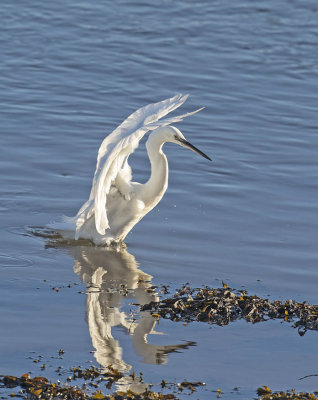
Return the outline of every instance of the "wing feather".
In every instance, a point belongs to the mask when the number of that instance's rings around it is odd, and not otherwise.
[[[146,105],[139,109],[132,114],[125,120],[109,135],[103,141],[98,152],[97,163],[90,195],[89,199],[82,207],[79,211],[76,217],[76,236],[78,236],[81,228],[87,219],[95,213],[95,223],[96,229],[101,235],[105,234],[105,230],[109,227],[106,206],[106,200],[112,184],[122,169],[124,168],[128,158],[138,146],[140,140],[148,131],[180,121],[184,118],[202,110],[200,109],[193,112],[165,119],[161,119],[182,105],[187,100],[188,96],[179,94],[171,98],[157,103]]]

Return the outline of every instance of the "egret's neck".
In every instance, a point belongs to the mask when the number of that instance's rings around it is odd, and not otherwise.
[[[168,164],[167,159],[162,150],[162,146],[166,141],[159,137],[153,132],[149,137],[146,143],[146,147],[151,165],[151,175],[149,179],[144,186],[144,197],[146,204],[150,202],[153,207],[159,202],[166,190],[168,186]]]

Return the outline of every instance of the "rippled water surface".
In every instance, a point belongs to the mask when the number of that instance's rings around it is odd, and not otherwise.
[[[0,95],[1,116],[0,259],[0,374],[39,373],[39,364],[31,360],[41,354],[48,369],[43,374],[57,378],[50,366],[61,347],[65,350],[64,366],[99,364],[105,366],[111,363],[126,371],[143,371],[146,383],[167,380],[204,380],[209,384],[199,398],[212,398],[211,390],[222,389],[226,398],[238,397],[253,398],[257,387],[265,384],[275,389],[316,390],[318,377],[297,380],[308,374],[317,374],[317,332],[309,332],[301,338],[289,324],[271,321],[254,325],[239,321],[222,328],[197,323],[186,325],[162,321],[155,327],[153,317],[139,312],[132,303],[144,304],[157,298],[156,292],[149,291],[150,285],[169,284],[172,291],[183,284],[220,286],[222,280],[232,287],[272,298],[317,302],[318,258],[317,252],[318,170],[317,154],[318,32],[318,9],[315,1],[164,1],[151,2],[65,1],[46,2],[26,0],[19,2],[4,1],[1,5],[0,49],[1,53]],[[205,105],[203,111],[178,125],[187,139],[211,156],[213,163],[171,144],[165,146],[170,168],[169,189],[160,204],[139,223],[126,239],[128,249],[120,254],[83,245],[52,247],[45,238],[30,234],[30,226],[43,226],[62,215],[74,215],[88,196],[99,146],[103,138],[134,110],[148,103],[164,99],[180,92],[192,95],[183,108],[185,112]],[[150,171],[144,145],[133,156],[135,180],[145,181]],[[152,278],[150,282],[139,285],[140,278]],[[123,283],[129,288],[129,294],[121,292]]]

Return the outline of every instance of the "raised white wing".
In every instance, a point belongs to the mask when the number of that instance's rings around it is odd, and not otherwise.
[[[95,214],[95,223],[96,229],[101,235],[105,234],[105,230],[109,227],[106,206],[106,198],[112,184],[118,175],[122,170],[129,171],[127,160],[129,156],[138,146],[139,142],[148,131],[180,121],[185,117],[189,116],[201,110],[201,109],[182,115],[159,120],[180,106],[187,100],[188,96],[179,94],[169,99],[142,107],[133,113],[116,128],[111,134],[106,137],[99,148],[96,168],[89,200],[80,209],[76,217],[76,240],[82,226],[88,218]]]

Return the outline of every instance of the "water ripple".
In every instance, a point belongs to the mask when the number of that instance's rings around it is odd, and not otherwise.
[[[29,267],[33,265],[33,264],[30,260],[23,258],[13,256],[6,254],[0,254],[0,267],[8,268],[17,267]]]

